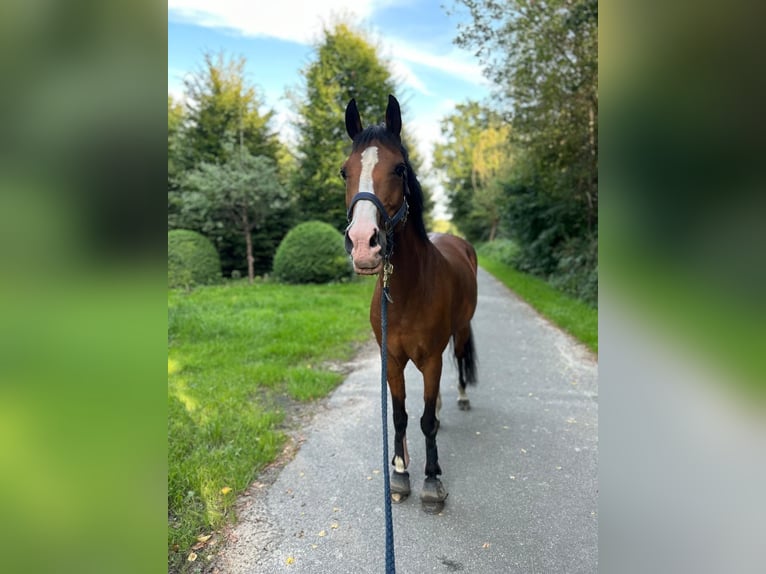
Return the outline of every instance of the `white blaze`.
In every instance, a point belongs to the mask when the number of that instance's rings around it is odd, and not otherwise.
[[[370,146],[363,151],[361,155],[362,167],[359,183],[359,192],[363,192],[374,193],[372,173],[374,168],[378,161],[378,146]],[[349,230],[358,221],[368,221],[374,228],[377,224],[377,207],[371,202],[367,200],[361,200],[356,203],[352,217],[352,221],[349,226]]]
[[[362,171],[360,176],[359,191],[364,192],[374,193],[372,174],[374,167],[378,161],[378,146],[370,146],[363,151],[361,155],[362,160]]]

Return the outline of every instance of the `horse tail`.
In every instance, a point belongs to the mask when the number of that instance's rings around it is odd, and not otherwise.
[[[459,368],[463,375],[463,380],[468,384],[474,385],[478,382],[477,375],[477,366],[478,360],[476,352],[472,330],[469,323],[468,330],[468,336],[463,347],[462,356],[460,356],[456,353]]]

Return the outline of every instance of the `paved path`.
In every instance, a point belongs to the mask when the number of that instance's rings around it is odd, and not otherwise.
[[[487,273],[480,270],[478,307],[473,323],[479,362],[479,385],[467,389],[473,408],[467,412],[457,410],[456,369],[446,357],[442,385],[443,405],[438,442],[444,484],[450,493],[441,515],[424,514],[419,499],[426,453],[418,422],[422,409],[422,379],[412,364],[407,368],[410,468],[413,492],[408,501],[393,507],[397,573],[410,574],[437,572],[594,574],[597,570],[598,420],[597,363],[587,351],[549,324]],[[305,431],[305,440],[295,457],[279,474],[272,486],[252,489],[230,541],[215,564],[224,573],[384,573],[383,483],[380,423],[379,359],[373,347],[359,359],[355,369],[333,394]],[[389,437],[393,437],[389,406]]]

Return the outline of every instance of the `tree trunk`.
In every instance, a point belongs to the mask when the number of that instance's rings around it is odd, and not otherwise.
[[[498,220],[497,219],[493,219],[492,221],[489,238],[489,242],[491,242],[495,240],[496,233],[498,224]]]
[[[248,276],[249,284],[253,285],[254,279],[254,263],[253,248],[251,228],[246,209],[243,209],[242,216],[243,229],[246,243],[246,252],[248,268]]]

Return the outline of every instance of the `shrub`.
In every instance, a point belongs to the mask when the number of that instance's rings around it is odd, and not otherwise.
[[[208,284],[218,282],[221,277],[221,265],[218,253],[210,240],[197,232],[189,230],[177,229],[168,232],[168,288],[189,288],[199,284]]]
[[[496,239],[495,241],[482,243],[477,246],[477,252],[480,256],[489,258],[509,266],[512,266],[514,259],[519,250],[518,246],[513,240],[507,239]]]
[[[353,272],[350,260],[345,250],[343,236],[330,224],[317,221],[309,221],[297,225],[286,235],[280,244],[274,257],[273,274],[278,281],[288,283],[323,283],[350,278]]]
[[[550,283],[555,287],[580,299],[592,306],[597,306],[598,298],[598,236],[587,236],[568,239],[558,252],[559,259],[557,270],[550,279]]]

